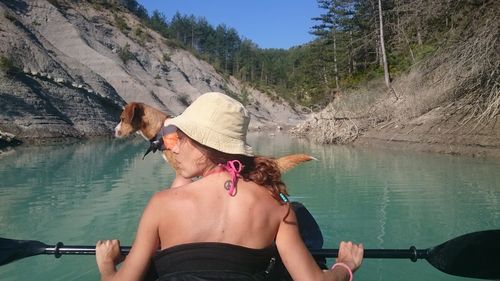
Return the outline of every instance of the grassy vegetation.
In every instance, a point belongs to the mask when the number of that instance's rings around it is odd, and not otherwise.
[[[113,14],[115,26],[123,33],[126,34],[128,34],[130,30],[130,28],[124,18],[124,17],[115,13]]]
[[[132,59],[135,59],[135,54],[130,51],[130,45],[127,43],[125,46],[118,51],[118,55],[125,65],[126,64]]]
[[[87,0],[87,2],[91,3],[96,10],[101,11],[102,9],[113,10],[113,11],[117,10],[117,4],[111,1],[107,0]]]
[[[162,58],[163,62],[163,63],[171,61],[171,58],[169,54],[168,53],[164,53]]]
[[[164,37],[163,42],[164,44],[171,48],[176,49],[186,49],[186,47],[179,42],[179,41],[171,39],[165,38]]]
[[[16,24],[18,23],[18,21],[16,17],[7,11],[4,11],[4,17],[13,23]]]
[[[151,37],[149,33],[146,31],[140,26],[136,26],[133,30],[133,33],[134,37],[139,45],[144,46],[146,42],[150,42],[151,41]]]
[[[246,106],[247,105],[249,104],[250,100],[249,101],[250,92],[247,87],[243,87],[241,93],[241,103]]]
[[[0,70],[9,76],[14,76],[20,73],[21,72],[19,67],[18,67],[13,59],[9,57],[1,56],[0,57]]]

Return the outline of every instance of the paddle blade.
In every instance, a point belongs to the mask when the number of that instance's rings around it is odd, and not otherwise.
[[[320,228],[315,219],[303,204],[299,202],[292,202],[291,204],[294,211],[296,213],[299,229],[300,234],[305,244],[308,249],[321,249],[323,246],[323,236]],[[327,269],[325,257],[315,257],[314,258],[316,262],[321,269]]]
[[[44,243],[37,241],[21,240],[17,240],[2,238],[0,238],[0,266],[23,258],[32,256],[44,253],[46,246]]]
[[[305,244],[308,249],[321,249],[323,246],[323,236],[320,228],[313,216],[303,204],[299,202],[291,202],[292,207],[296,215],[298,223],[299,229],[300,234]]]
[[[429,249],[429,254],[426,259],[431,265],[444,272],[453,275],[465,277],[484,279],[500,279],[500,230],[489,230],[471,233],[455,238],[433,248]]]

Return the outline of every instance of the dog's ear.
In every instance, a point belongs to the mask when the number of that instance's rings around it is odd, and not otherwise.
[[[131,125],[133,121],[134,123],[135,124],[140,125],[142,121],[142,119],[144,115],[144,107],[142,103],[135,103],[135,105],[133,109],[133,117],[131,120]]]
[[[122,122],[129,124],[131,123],[133,118],[135,109],[136,103],[132,102],[134,103],[127,104],[124,109],[121,115]]]
[[[136,102],[132,102],[126,106],[123,112],[121,117],[122,117],[124,122],[130,124],[134,121],[134,119],[140,118],[141,115],[142,117],[143,112],[141,104]]]

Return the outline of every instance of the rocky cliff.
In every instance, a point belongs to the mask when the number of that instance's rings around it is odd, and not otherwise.
[[[219,91],[235,97],[243,101],[253,116],[250,127],[275,127],[295,123],[303,117],[289,105],[276,97],[271,97],[247,86],[231,77],[224,77],[209,64],[185,50],[180,49],[172,42],[144,26],[135,16],[118,7],[108,8],[83,1],[1,0],[0,8],[0,132],[24,141],[66,137],[79,138],[111,134],[124,104],[133,101],[140,101],[172,114],[178,114],[198,96],[208,91]]]

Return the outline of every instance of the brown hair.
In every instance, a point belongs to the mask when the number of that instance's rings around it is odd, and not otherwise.
[[[285,203],[280,197],[280,193],[288,195],[286,186],[281,179],[281,173],[276,162],[272,158],[261,156],[249,156],[237,154],[230,154],[218,151],[202,144],[190,138],[189,137],[190,142],[204,154],[207,158],[209,160],[216,164],[225,164],[229,161],[233,160],[237,160],[241,162],[243,166],[243,168],[240,174],[243,180],[247,181],[251,181],[268,189],[271,194],[278,202]],[[178,132],[186,136],[182,131],[178,130]]]

